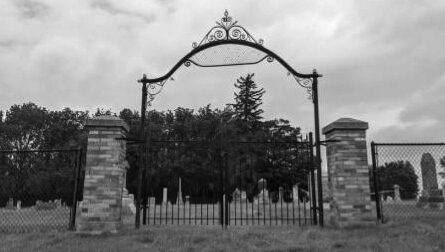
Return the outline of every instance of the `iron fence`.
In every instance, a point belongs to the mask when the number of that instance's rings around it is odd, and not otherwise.
[[[151,141],[148,148],[147,160],[148,165],[144,172],[145,176],[142,191],[142,220],[144,225],[286,225],[295,225],[316,224],[316,207],[314,203],[315,179],[313,175],[314,162],[311,141],[229,141],[218,144],[200,141]]]
[[[82,196],[82,189],[79,185],[82,180],[81,167],[82,149],[22,150],[0,150],[0,232],[24,232],[38,230],[65,229],[74,229],[76,216],[77,202]]]
[[[445,143],[377,143],[371,142],[373,168],[371,175],[371,186],[372,198],[376,203],[377,218],[383,222],[390,220],[406,220],[414,218],[445,218],[444,200],[445,176]]]

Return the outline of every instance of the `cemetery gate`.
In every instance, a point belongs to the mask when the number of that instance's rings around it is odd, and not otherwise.
[[[140,156],[143,157],[149,148],[153,148],[152,143],[147,141],[147,134],[145,125],[147,106],[151,106],[156,95],[160,94],[168,80],[172,80],[173,75],[182,65],[188,68],[197,67],[218,67],[248,65],[253,65],[265,62],[271,63],[276,62],[280,64],[285,70],[288,76],[295,79],[297,85],[306,90],[313,104],[314,124],[314,145],[315,149],[314,162],[314,166],[316,170],[315,187],[317,187],[317,204],[312,200],[314,212],[313,218],[322,227],[324,222],[322,183],[320,149],[321,144],[320,137],[318,95],[318,78],[323,77],[314,69],[311,73],[307,74],[299,73],[293,68],[282,58],[272,51],[265,47],[263,39],[255,39],[249,32],[230,16],[226,9],[223,17],[208,31],[201,41],[192,43],[193,49],[178,61],[165,75],[155,78],[148,78],[144,73],[143,78],[137,82],[142,83],[142,91],[140,135],[139,141],[146,144],[140,144]],[[135,226],[139,229],[141,215],[143,195],[142,194],[143,174],[147,172],[143,168],[148,167],[147,162],[144,158],[139,158],[137,187],[136,202],[136,213]],[[253,188],[245,187],[247,197],[253,197]],[[275,190],[279,185],[270,180],[270,186]],[[208,188],[208,194],[214,194],[215,200],[218,196]],[[223,179],[228,179],[224,172],[221,172]],[[229,161],[233,161],[230,156],[230,152],[227,152]],[[211,155],[215,160],[217,155]],[[229,169],[234,166],[228,165]],[[179,146],[185,143],[178,143]],[[184,181],[184,183],[189,183],[189,181]],[[284,200],[288,196],[283,196]],[[232,213],[227,210],[227,214]],[[283,191],[283,195],[287,195]],[[244,144],[239,143],[240,146]]]
[[[377,221],[385,222],[388,220],[406,220],[416,218],[445,218],[444,204],[445,172],[445,143],[379,143],[371,142],[372,159],[371,188],[371,198],[376,204]]]
[[[148,164],[142,187],[142,221],[144,225],[308,225],[317,223],[315,203],[315,184],[312,133],[307,138],[257,141],[214,141],[210,142],[196,141],[150,141],[146,158]]]
[[[67,229],[74,230],[75,226],[77,206],[82,197],[83,187],[83,178],[82,165],[84,161],[83,153],[81,148],[73,149],[16,150],[0,150],[0,232],[20,232],[37,231],[57,229],[62,230]]]

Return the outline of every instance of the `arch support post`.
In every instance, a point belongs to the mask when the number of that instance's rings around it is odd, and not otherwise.
[[[140,221],[142,201],[142,185],[143,169],[145,169],[146,138],[145,129],[145,118],[147,106],[147,86],[148,80],[145,74],[144,74],[142,79],[137,82],[142,83],[142,91],[141,112],[140,135],[140,142],[138,160],[138,167],[137,190],[136,205],[135,228],[139,229],[140,225]]]
[[[315,68],[313,72],[312,93],[312,98],[314,107],[315,141],[316,154],[315,161],[315,166],[317,173],[317,182],[318,216],[318,222],[320,226],[324,227],[323,194],[322,182],[321,159],[321,150],[319,118],[318,94],[318,77],[321,77],[317,73]]]

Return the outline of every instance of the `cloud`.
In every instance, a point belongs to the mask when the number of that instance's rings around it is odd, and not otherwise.
[[[18,9],[22,17],[28,19],[36,18],[41,17],[48,13],[50,9],[49,6],[43,3],[38,1],[28,0],[16,0],[12,1],[14,4]]]

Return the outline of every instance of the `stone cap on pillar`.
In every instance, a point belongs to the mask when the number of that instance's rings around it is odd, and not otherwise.
[[[327,134],[332,131],[337,130],[365,130],[369,128],[368,123],[363,121],[351,118],[341,118],[323,127],[322,132],[323,134]]]
[[[116,116],[106,115],[100,115],[102,116],[97,116],[90,119],[87,119],[85,126],[86,128],[99,127],[119,127],[123,129],[127,132],[128,132],[130,128],[126,122]]]

